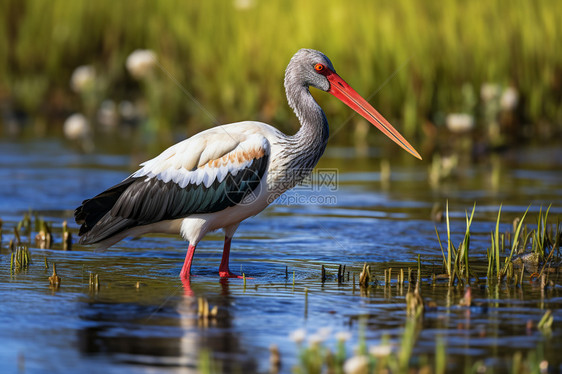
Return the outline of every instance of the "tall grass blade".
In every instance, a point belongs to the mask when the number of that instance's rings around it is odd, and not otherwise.
[[[447,199],[446,206],[446,216],[447,234],[448,244],[447,251],[448,249],[447,260],[447,272],[449,275],[451,281],[452,278],[452,268],[451,264],[452,254],[452,243],[450,231],[450,221],[449,216],[448,201]]]
[[[443,258],[443,266],[447,267],[447,261],[443,247],[436,225],[434,225],[435,230],[438,241],[438,243],[439,243]],[[448,271],[448,267],[446,270]],[[450,275],[449,273],[448,275]]]
[[[506,258],[503,270],[502,271],[502,275],[506,274],[508,264],[510,263],[515,252],[518,246],[521,229],[523,226],[524,221],[527,214],[529,210],[531,205],[529,205],[518,224],[514,233],[514,234],[512,242],[512,246],[509,257],[507,258]]]
[[[500,205],[497,218],[495,230],[494,244],[495,248],[495,256],[496,270],[496,274],[498,278],[498,281],[501,277],[500,266],[499,236],[499,225],[501,213],[502,205]]]

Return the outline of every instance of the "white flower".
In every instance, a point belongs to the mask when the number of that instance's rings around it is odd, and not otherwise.
[[[499,85],[491,83],[484,83],[481,87],[480,96],[481,94],[481,99],[485,102],[489,102],[499,97],[501,90],[499,86]]]
[[[298,344],[300,344],[305,340],[306,336],[306,331],[303,329],[298,329],[293,331],[292,331],[289,336],[289,338],[293,341]]]
[[[64,123],[63,128],[63,132],[67,139],[71,140],[75,140],[85,138],[89,133],[89,123],[85,116],[79,113],[75,113],[68,117]]]
[[[91,89],[94,83],[96,76],[94,67],[90,65],[83,65],[85,66],[80,66],[75,69],[71,77],[70,84],[72,90],[78,93]]]
[[[341,331],[337,333],[336,332],[336,336],[335,334],[337,340],[342,342],[349,341],[347,340],[351,339],[351,335],[349,332],[345,331]]]
[[[540,374],[541,373],[548,373],[548,368],[549,366],[548,361],[544,360],[539,363]]]
[[[500,99],[500,105],[502,109],[507,110],[514,110],[517,106],[519,97],[518,96],[518,91],[513,87],[509,87],[505,88]]]
[[[322,335],[318,333],[316,333],[309,336],[308,341],[311,346],[316,346],[321,344],[325,339],[326,338]]]
[[[343,369],[346,374],[368,374],[368,358],[365,356],[354,356],[345,361]]]
[[[470,130],[474,127],[474,119],[472,115],[464,113],[455,113],[447,115],[446,120],[447,127],[451,132],[458,133],[466,132]]]
[[[127,100],[123,100],[125,101],[120,102],[118,108],[119,113],[121,117],[125,120],[131,120],[135,118],[138,114],[137,109],[133,103]]]
[[[152,69],[156,63],[156,56],[154,52],[150,50],[137,49],[131,53],[128,57],[126,61],[126,67],[132,76],[137,79],[141,79],[149,74]]]
[[[323,341],[328,339],[332,333],[332,328],[330,327],[323,327],[319,329],[316,334],[320,336],[321,337]]]
[[[114,127],[117,123],[117,110],[115,102],[113,100],[105,99],[101,104],[98,110],[97,115],[97,119],[100,124],[106,127]]]
[[[254,0],[234,0],[234,7],[239,10],[244,10],[252,8],[255,4]]]
[[[390,355],[392,348],[390,345],[376,345],[378,346],[373,346],[369,347],[369,353],[373,356],[378,357],[382,357]]]

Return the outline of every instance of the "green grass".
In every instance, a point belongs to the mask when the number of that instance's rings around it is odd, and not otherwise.
[[[391,2],[360,0],[350,2],[254,1],[249,9],[238,9],[235,1],[74,1],[56,0],[47,2],[7,0],[0,3],[0,97],[12,100],[16,107],[31,115],[38,128],[48,119],[59,129],[64,116],[73,111],[88,112],[106,97],[117,101],[148,96],[152,127],[165,131],[172,129],[191,134],[216,124],[251,119],[269,122],[288,132],[296,131],[296,120],[286,105],[282,83],[284,70],[291,56],[302,46],[322,50],[330,57],[339,73],[407,136],[422,135],[422,125],[429,120],[441,127],[446,113],[468,111],[477,116],[483,133],[486,128],[482,104],[467,105],[467,97],[478,97],[481,85],[487,82],[516,86],[522,98],[521,118],[531,124],[562,124],[562,107],[558,84],[562,69],[562,53],[554,46],[562,43],[562,30],[559,26],[562,3],[554,0],[535,2],[521,0],[426,2],[403,0]],[[157,71],[151,83],[145,84],[132,80],[124,67],[126,57],[136,48],[152,48],[168,73]],[[85,100],[70,90],[69,79],[74,68],[86,64],[95,66],[97,73],[96,98]],[[352,114],[333,98],[315,94],[336,129]],[[208,115],[182,92],[168,75],[174,77],[212,116]],[[335,137],[339,143],[349,143],[353,138],[353,131],[339,131]],[[374,138],[376,132],[370,130],[369,137]]]
[[[24,270],[27,270],[31,262],[31,256],[29,250],[27,246],[18,246],[15,251],[11,253],[10,262],[10,274]]]
[[[337,347],[333,350],[321,341],[317,342],[315,338],[311,337],[313,341],[308,344],[298,343],[299,351],[299,362],[291,371],[296,374],[345,373],[441,373],[447,372],[447,363],[451,364],[450,359],[447,355],[446,338],[440,337],[436,338],[435,355],[433,363],[426,355],[415,355],[413,350],[418,340],[418,336],[423,328],[423,320],[419,318],[407,318],[404,324],[404,330],[398,342],[391,344],[387,336],[383,336],[378,345],[368,347],[363,331],[364,327],[359,327],[359,340],[358,345],[353,354],[348,354],[345,347],[344,341],[338,339]],[[507,356],[497,358],[498,362],[502,362],[507,367],[511,367],[513,373],[532,372],[538,372],[543,358],[543,348],[540,343],[535,349],[528,351],[524,358],[521,352],[517,352],[511,357]],[[468,358],[463,369],[459,368],[464,373],[484,372],[489,373],[495,373],[494,367],[486,363]],[[540,322],[546,326],[540,329],[547,329],[547,325],[552,323],[551,311],[548,311]],[[205,356],[200,359],[208,366],[211,357]]]
[[[447,200],[445,216],[447,228],[447,252],[446,256],[436,225],[435,229],[437,237],[443,257],[443,260],[446,272],[449,278],[449,283],[450,285],[454,284],[457,278],[462,284],[468,284],[471,278],[474,274],[471,270],[469,264],[470,238],[470,230],[476,207],[476,202],[474,205],[470,217],[466,211],[466,230],[463,239],[456,248],[451,238],[451,234],[449,212],[449,206]]]
[[[490,247],[486,249],[487,259],[487,270],[486,274],[488,282],[495,279],[499,282],[505,280],[510,282],[517,277],[514,267],[516,260],[518,266],[524,266],[532,263],[536,267],[542,266],[541,271],[535,274],[538,278],[543,273],[546,267],[556,263],[561,258],[560,247],[562,239],[562,227],[558,221],[554,224],[549,224],[548,219],[550,206],[543,212],[542,206],[537,216],[536,227],[531,229],[525,222],[530,206],[520,217],[514,221],[513,232],[500,233],[501,211],[500,205],[495,223],[494,229],[490,234]],[[447,201],[445,216],[447,231],[447,254],[436,227],[435,230],[443,258],[443,266],[448,277],[450,286],[456,283],[469,284],[472,279],[479,279],[470,266],[470,230],[475,212],[476,204],[474,205],[470,217],[466,211],[466,230],[463,239],[456,248],[451,237],[451,228]],[[524,267],[519,276],[519,283],[521,283],[525,268]],[[525,262],[520,258],[527,256]],[[518,256],[517,261],[514,256]]]

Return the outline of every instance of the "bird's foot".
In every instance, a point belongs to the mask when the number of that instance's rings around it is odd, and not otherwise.
[[[224,270],[219,270],[219,274],[220,278],[231,278],[242,279],[245,277],[234,273],[230,272],[230,270],[222,271]],[[248,279],[252,279],[254,278],[246,277],[244,278]]]
[[[240,279],[244,277],[233,273],[228,270],[226,271],[219,271],[219,274],[220,278],[236,278]]]

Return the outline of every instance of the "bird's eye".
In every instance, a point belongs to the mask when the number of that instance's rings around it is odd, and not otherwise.
[[[314,66],[316,67],[314,67],[317,72],[322,72],[325,68],[326,67],[322,64],[319,63]]]

